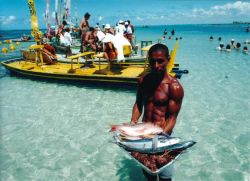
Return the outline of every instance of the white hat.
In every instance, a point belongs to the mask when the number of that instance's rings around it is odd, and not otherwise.
[[[126,20],[125,25],[128,25],[128,22]]]
[[[236,41],[233,39],[231,39],[231,41]]]
[[[110,29],[111,28],[110,24],[106,24],[105,27],[105,29]]]
[[[123,20],[119,20],[119,24],[121,24],[125,22]]]

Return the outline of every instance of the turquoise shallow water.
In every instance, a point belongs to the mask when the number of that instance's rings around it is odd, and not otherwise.
[[[135,99],[135,89],[102,88],[32,80],[11,76],[1,66],[0,93],[0,126],[1,130],[0,151],[0,175],[2,180],[140,180],[144,180],[140,167],[115,145],[109,143],[111,136],[108,132],[109,125],[113,123],[117,124],[129,121],[133,104]],[[179,47],[176,60],[180,63],[181,68],[189,70],[189,74],[183,76],[180,81],[184,88],[185,94],[181,111],[175,129],[175,135],[185,139],[197,140],[197,144],[179,158],[175,165],[176,170],[173,179],[177,181],[196,180],[206,181],[215,180],[241,180],[246,181],[250,180],[250,143],[249,139],[250,131],[250,93],[250,55],[234,50],[230,53],[216,51],[215,49],[218,45],[218,37],[221,36],[224,43],[229,42],[233,37],[238,43],[250,38],[250,34],[245,33],[243,26],[233,25],[180,25],[175,27],[177,37],[182,36],[183,40],[179,41]],[[136,29],[137,40],[152,40],[156,41],[161,37],[165,27],[161,26]],[[1,60],[19,55],[18,51],[6,55],[0,54]],[[169,47],[173,48],[175,40],[165,40]],[[210,35],[214,36],[214,41],[207,41]],[[167,27],[169,31],[173,27]]]

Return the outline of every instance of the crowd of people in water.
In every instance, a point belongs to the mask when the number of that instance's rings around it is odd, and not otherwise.
[[[218,37],[219,45],[216,49],[216,50],[221,51],[231,52],[234,49],[238,51],[240,51],[242,46],[243,45],[239,42],[236,42],[235,39],[231,39],[231,41],[225,45],[222,41],[222,38],[220,37]],[[242,49],[242,52],[246,54],[250,53],[249,52],[248,47],[245,45],[244,45]],[[214,38],[215,37],[211,36],[209,38],[210,41],[214,40]],[[247,44],[249,42],[245,41],[244,44]]]
[[[67,56],[71,55],[70,47],[72,47],[73,43],[73,38],[77,38],[80,39],[81,46],[80,47],[80,52],[84,52],[91,51],[98,53],[99,52],[104,52],[104,57],[108,60],[114,60],[117,56],[117,51],[112,41],[112,37],[119,35],[127,39],[130,44],[132,49],[135,47],[133,43],[134,26],[131,23],[129,19],[125,21],[121,20],[113,27],[109,24],[104,24],[101,26],[97,22],[95,26],[92,26],[88,23],[91,16],[87,11],[82,19],[80,23],[79,27],[74,28],[70,27],[68,23],[64,20],[57,30],[52,28],[45,34],[45,38],[47,38],[51,42],[54,38],[58,44],[64,47],[68,47],[65,52]]]
[[[165,40],[167,39],[172,40],[170,39],[174,39],[175,34],[175,30],[173,28],[171,31],[169,37],[168,35],[168,31],[166,27],[163,33],[162,38],[158,40],[158,43],[160,43]],[[175,40],[182,40],[182,37],[176,37]]]

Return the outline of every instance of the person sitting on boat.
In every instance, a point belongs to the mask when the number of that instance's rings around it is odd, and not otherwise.
[[[81,43],[80,52],[84,52],[85,51],[84,42],[85,37],[90,28],[89,23],[88,21],[91,15],[87,12],[88,13],[85,13],[84,17],[81,21],[79,28],[79,35],[81,39]]]
[[[110,24],[106,24],[105,27],[105,37],[103,41],[104,47],[103,46],[104,57],[109,63],[113,60],[117,58],[117,52],[116,48],[115,48],[113,43],[114,35],[110,31],[111,27]]]
[[[249,47],[245,46],[243,48],[243,53],[248,54],[248,48]]]
[[[64,20],[60,26],[59,27],[56,34],[58,42],[60,39],[60,35],[61,35],[63,31],[65,26],[67,25],[67,21]]]
[[[24,34],[21,38],[22,41],[27,41],[31,39],[31,37],[27,35]]]
[[[98,51],[100,47],[99,48],[98,43],[97,30],[95,28],[91,27],[90,27],[88,32],[86,34],[84,40],[83,45],[85,48],[84,52],[85,51],[91,51],[89,50],[97,52]]]
[[[111,26],[110,24],[106,24],[104,28],[104,33],[108,33],[112,35],[115,35],[115,31],[114,30]]]
[[[50,37],[48,37],[50,40],[51,41],[53,37],[57,36],[56,35],[55,26],[51,26],[48,33],[49,33]]]
[[[72,52],[70,47],[72,44],[72,39],[70,34],[69,33],[69,28],[67,28],[67,33],[65,28],[60,35],[60,44],[62,46],[57,48],[61,49],[59,50],[65,53],[65,58],[72,55]],[[66,37],[65,35],[66,33]]]
[[[57,58],[59,57],[57,57],[55,48],[49,44],[47,44],[42,38],[41,43],[44,46],[42,50],[43,61],[47,64],[53,64],[57,62]]]

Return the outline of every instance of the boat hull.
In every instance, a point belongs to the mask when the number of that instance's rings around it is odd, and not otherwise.
[[[33,62],[27,62],[21,59],[11,60],[2,62],[2,65],[12,73],[16,75],[19,75],[31,78],[42,79],[58,80],[70,82],[78,82],[96,84],[116,85],[120,86],[123,85],[132,86],[136,86],[138,79],[144,72],[144,68],[136,66],[132,67],[121,67],[119,71],[115,70],[107,71],[107,65],[101,65],[101,67],[98,65],[94,65],[94,68],[83,67],[79,67],[80,65],[74,64],[74,65],[59,63],[54,64],[56,65],[48,65],[38,66]]]

